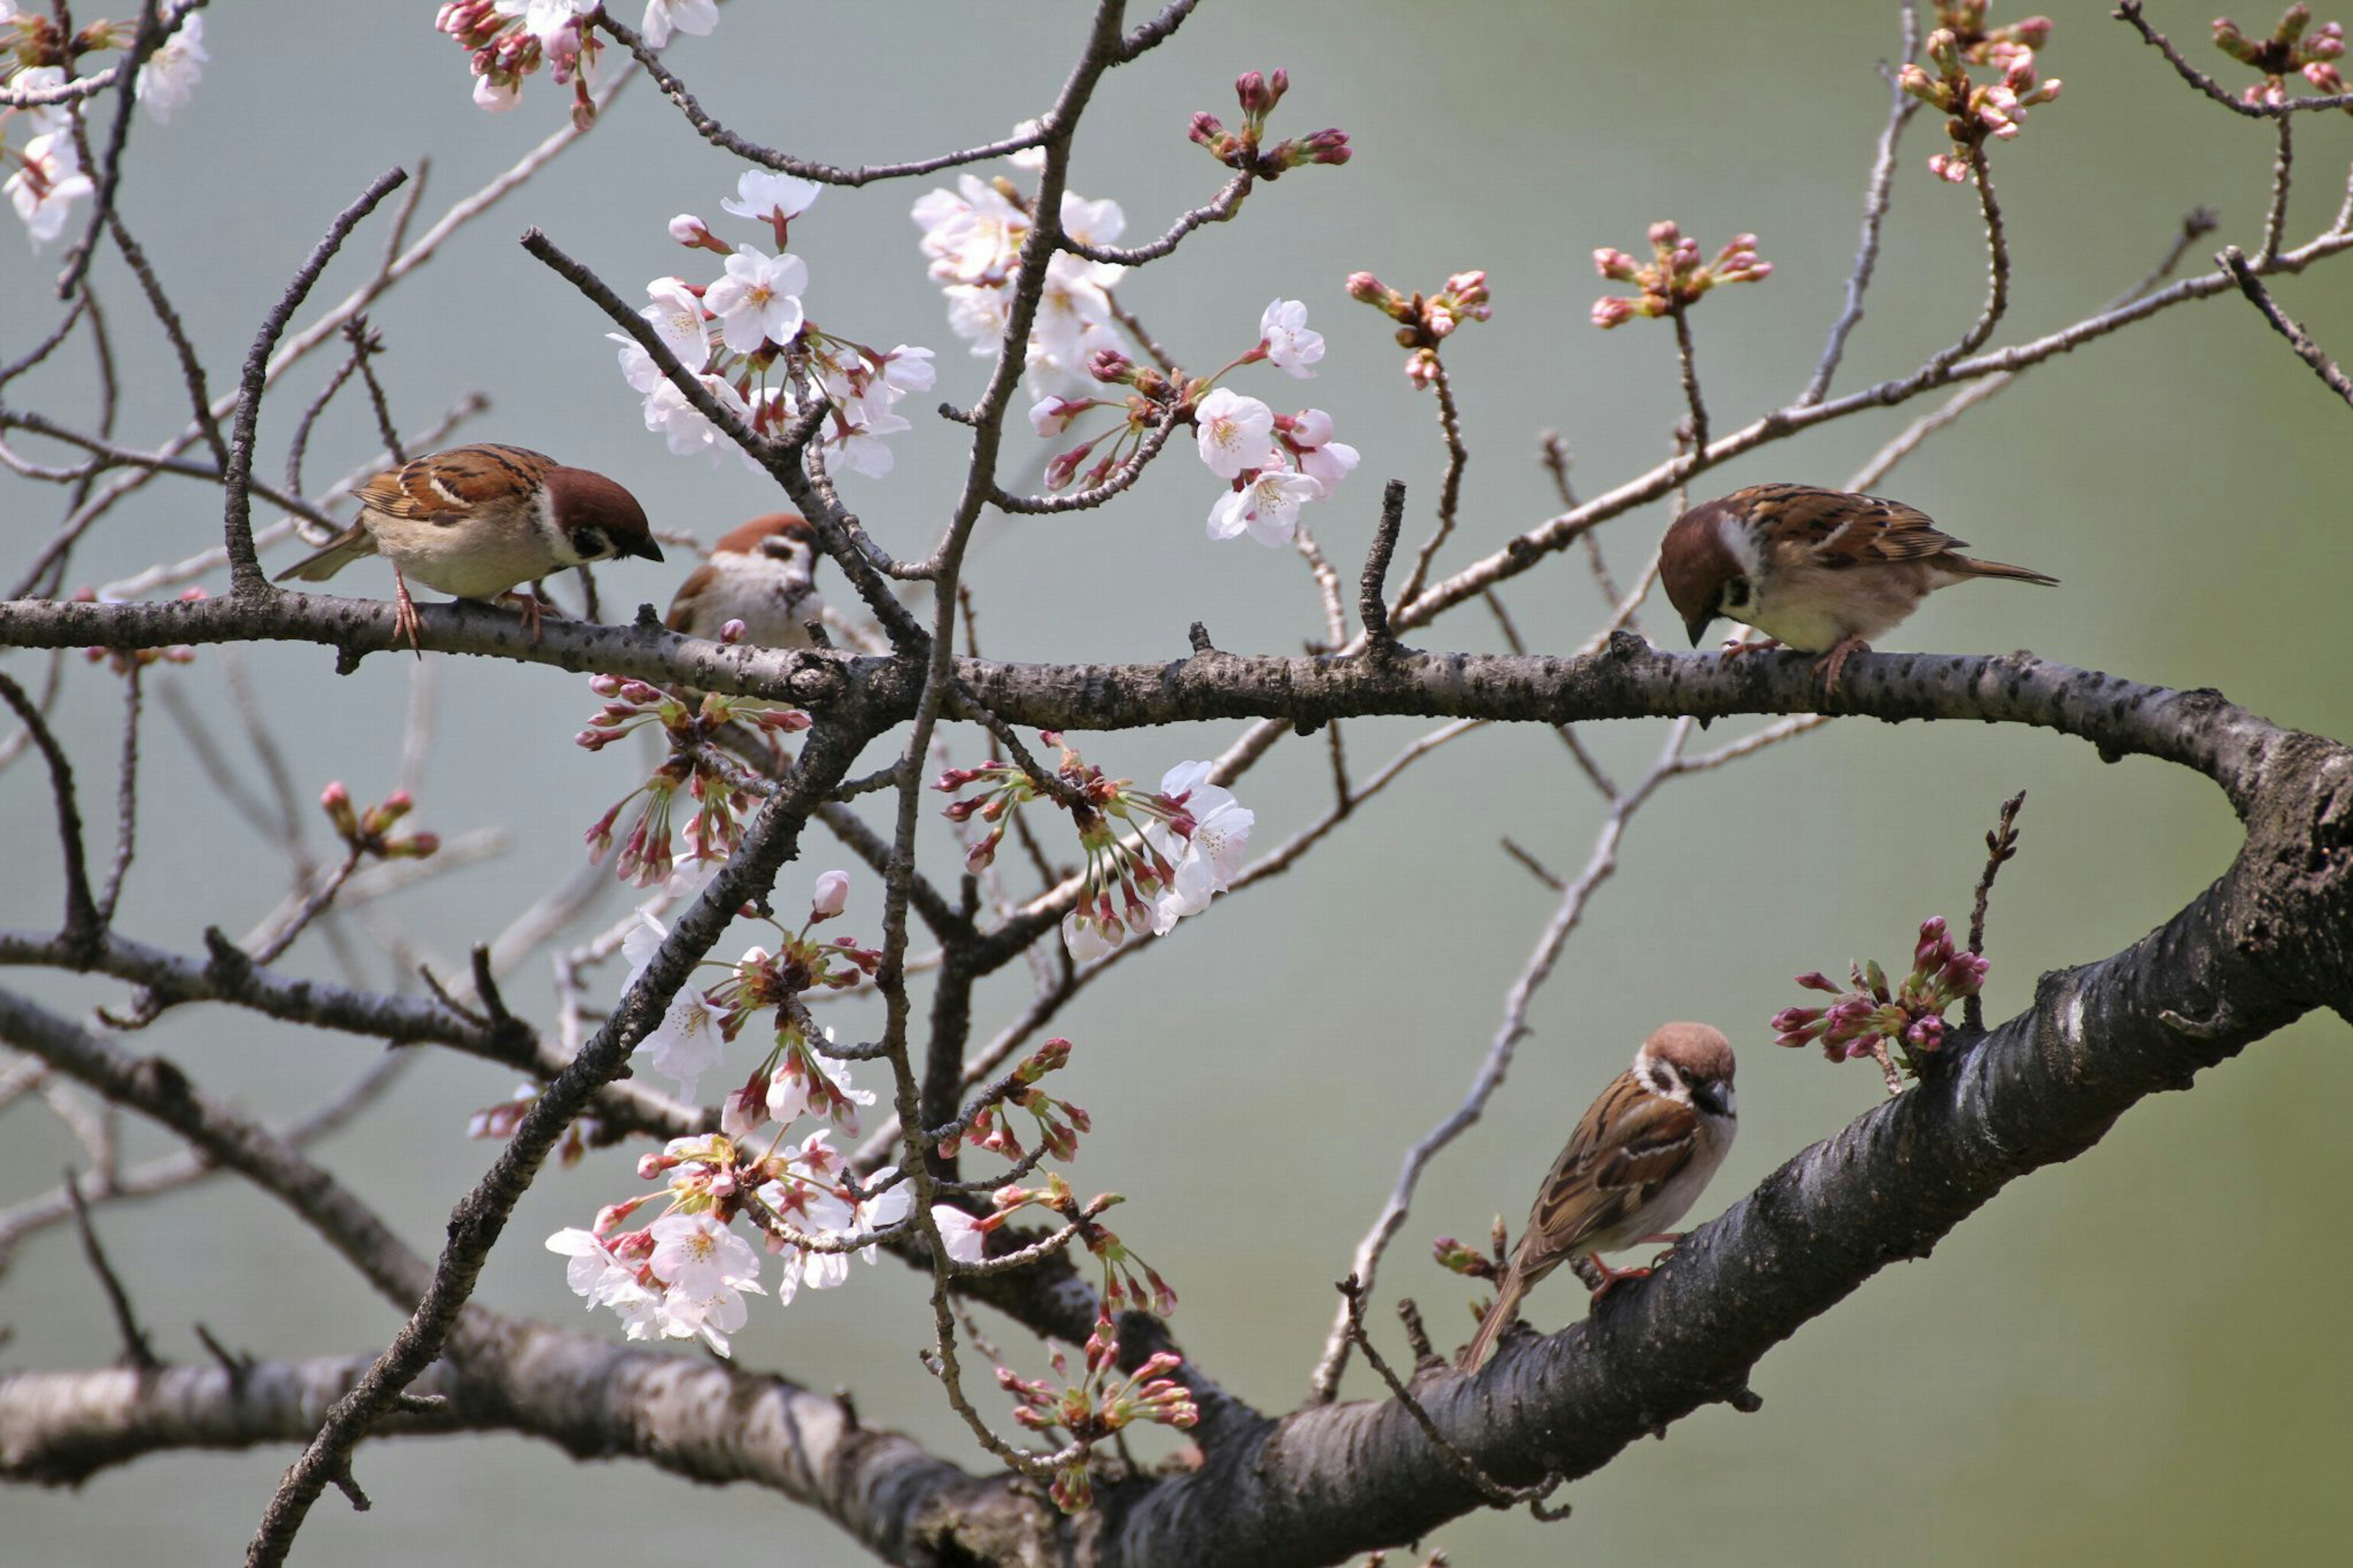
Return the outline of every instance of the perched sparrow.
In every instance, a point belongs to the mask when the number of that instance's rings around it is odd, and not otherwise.
[[[396,578],[396,626],[416,648],[421,625],[405,577],[460,598],[512,600],[536,633],[543,606],[535,597],[510,591],[565,568],[628,554],[659,563],[663,559],[638,500],[614,480],[522,447],[478,443],[422,457],[370,479],[358,492],[362,510],[354,524],[318,552],[279,574],[276,580],[325,581],[353,561],[379,552],[392,562]]]
[[[2057,579],[2028,569],[1959,554],[1964,542],[1941,532],[1923,512],[1894,500],[1795,484],[1768,482],[1691,508],[1670,526],[1661,544],[1661,577],[1695,646],[1719,614],[1755,627],[1778,644],[1824,655],[1825,691],[1832,691],[1846,659],[1907,616],[1929,592],[1971,577],[1998,577],[2053,585]]]
[[[1588,1256],[1603,1279],[1596,1298],[1621,1279],[1647,1275],[1649,1268],[1612,1270],[1594,1255],[1639,1243],[1682,1239],[1662,1232],[1694,1204],[1728,1152],[1736,1130],[1733,1049],[1723,1033],[1694,1022],[1663,1024],[1641,1047],[1629,1070],[1612,1081],[1588,1108],[1544,1182],[1493,1305],[1456,1364],[1460,1373],[1474,1372],[1532,1286],[1573,1257]]]
[[[670,605],[665,623],[671,631],[715,640],[727,621],[739,620],[744,625],[744,641],[760,646],[788,648],[812,646],[806,623],[821,618],[825,608],[815,586],[816,542],[811,526],[797,514],[780,512],[755,518],[719,539],[708,561],[687,577]]]

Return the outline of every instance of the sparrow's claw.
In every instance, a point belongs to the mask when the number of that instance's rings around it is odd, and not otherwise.
[[[1784,646],[1779,640],[1768,637],[1751,642],[1736,639],[1724,643],[1721,652],[1722,658],[1728,662],[1745,655],[1778,649]]]
[[[1851,637],[1836,644],[1823,655],[1817,667],[1824,674],[1824,696],[1834,696],[1840,676],[1848,659],[1855,653],[1870,651],[1869,645],[1862,638]]]
[[[499,602],[511,604],[518,610],[530,631],[534,644],[541,640],[543,617],[549,606],[533,595],[512,591],[500,595]]]
[[[406,587],[404,577],[396,566],[396,610],[395,631],[396,638],[405,637],[411,644],[413,653],[421,660],[421,617]]]
[[[1592,1300],[1598,1302],[1620,1283],[1630,1280],[1648,1278],[1653,1271],[1652,1267],[1641,1267],[1624,1269],[1612,1269],[1595,1259],[1596,1263],[1603,1276],[1601,1283],[1592,1291]]]

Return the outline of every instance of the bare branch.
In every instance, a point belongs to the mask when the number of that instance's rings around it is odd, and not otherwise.
[[[2284,314],[2250,267],[2244,255],[2232,246],[2219,254],[2217,259],[2245,295],[2295,353],[2330,389],[2353,405],[2353,381],[2297,323]]]
[[[1891,100],[1888,119],[1882,132],[1867,183],[1857,253],[1846,287],[1844,304],[1812,374],[1795,402],[1800,406],[1817,404],[1825,396],[1841,360],[1847,341],[1863,315],[1863,302],[1878,258],[1884,218],[1892,194],[1898,141],[1920,104],[1898,84],[1894,69],[1886,70]],[[1916,0],[1906,0],[1901,8],[1902,34],[1898,64],[1910,61],[1917,52],[1919,37]]]

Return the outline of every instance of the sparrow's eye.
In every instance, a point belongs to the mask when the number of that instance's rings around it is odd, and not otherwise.
[[[795,542],[779,537],[772,537],[763,541],[759,548],[762,553],[771,558],[782,561],[791,560],[797,554],[799,547]]]
[[[1750,595],[1750,584],[1745,576],[1735,576],[1727,581],[1723,590],[1722,605],[1725,610],[1737,610],[1747,606]]]
[[[613,553],[611,542],[603,530],[592,525],[573,530],[570,537],[574,551],[585,561],[596,561],[606,559]]]

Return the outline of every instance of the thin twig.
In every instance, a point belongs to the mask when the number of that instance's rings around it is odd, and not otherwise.
[[[2330,389],[2353,405],[2353,381],[2297,323],[2285,315],[2250,267],[2244,255],[2235,247],[2228,247],[2216,258],[2236,281],[2239,288],[2295,353]]]
[[[1987,833],[1988,861],[1977,885],[1968,934],[1968,952],[1975,956],[1983,954],[1985,926],[1990,891],[2001,866],[2017,855],[2019,837],[2014,824],[2027,793],[2022,790],[2003,803],[2000,812],[1997,828]],[[1982,1032],[1984,1027],[1981,997],[1974,992],[1965,999],[1964,1016],[1965,1026],[1973,1032]]]
[[[1433,353],[1430,361],[1441,434],[1448,455],[1447,467],[1442,476],[1437,510],[1437,526],[1418,552],[1413,566],[1398,595],[1398,605],[1408,604],[1420,593],[1437,555],[1457,525],[1461,490],[1469,456],[1463,437],[1460,415],[1444,363]]]
[[[2283,241],[2290,191],[2293,163],[2292,118],[2284,116],[2278,120],[2276,129],[2276,148],[2272,191],[2265,216],[2260,255],[2267,264],[2276,262]]]
[[[97,941],[104,930],[90,885],[84,853],[83,830],[70,764],[42,713],[13,679],[0,673],[0,700],[14,710],[43,756],[50,776],[64,865],[65,898],[64,935],[77,942]]]
[[[124,714],[119,768],[117,840],[114,857],[96,906],[100,925],[111,926],[123,884],[133,857],[137,815],[137,784],[143,667],[133,659],[125,669]]]
[[[1899,140],[1920,103],[1902,88],[1894,70],[1887,71],[1891,100],[1889,117],[1882,132],[1867,183],[1857,254],[1846,285],[1844,304],[1830,332],[1822,355],[1806,386],[1795,401],[1801,406],[1818,404],[1824,398],[1841,360],[1850,335],[1862,318],[1864,298],[1872,279],[1882,244],[1882,232],[1892,192]],[[1902,26],[1899,65],[1911,60],[1917,51],[1919,37],[1917,9],[1914,0],[1906,0],[1901,8]]]
[[[2288,97],[2275,103],[2259,99],[2252,102],[2229,93],[2214,78],[2194,68],[2165,35],[2156,31],[2144,20],[2142,0],[2121,0],[2113,16],[2136,28],[2147,43],[2158,48],[2186,81],[2232,111],[2251,118],[2286,118],[2298,112],[2337,108],[2353,108],[2353,92],[2326,97]]]
[[[349,233],[392,191],[408,179],[405,171],[396,167],[376,177],[358,199],[338,215],[266,317],[248,353],[240,380],[233,432],[223,475],[225,531],[234,593],[240,595],[268,594],[269,586],[261,570],[252,534],[249,495],[261,397],[272,353],[288,322]]]
[[[1361,1349],[1398,1405],[1405,1409],[1451,1468],[1493,1506],[1506,1510],[1526,1502],[1538,1521],[1552,1521],[1569,1517],[1569,1506],[1549,1509],[1544,1501],[1567,1479],[1560,1471],[1546,1472],[1535,1484],[1513,1488],[1496,1479],[1443,1436],[1431,1416],[1372,1342],[1363,1325],[1363,1308],[1366,1289],[1353,1273],[1336,1285],[1344,1299],[1343,1313],[1349,1339]]]
[[[1395,647],[1395,639],[1390,630],[1385,583],[1402,523],[1406,489],[1404,481],[1393,479],[1387,483],[1375,538],[1369,547],[1360,577],[1359,607],[1367,655],[1377,658]]]
[[[138,1321],[128,1293],[111,1265],[99,1239],[80,1192],[78,1173],[69,1166],[64,1173],[63,1189],[68,1195],[87,1260],[101,1285],[123,1346],[122,1363],[141,1373],[153,1372],[162,1364]]]

